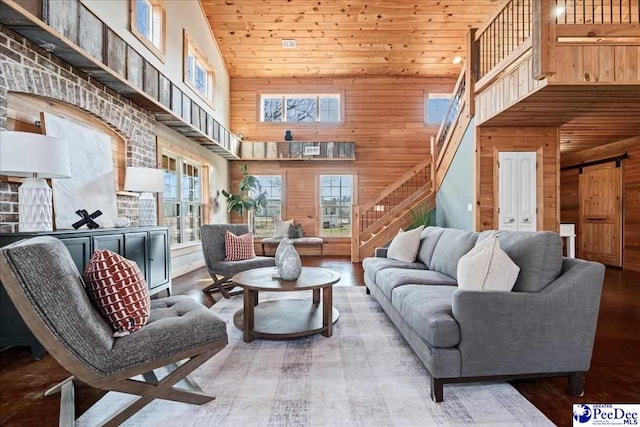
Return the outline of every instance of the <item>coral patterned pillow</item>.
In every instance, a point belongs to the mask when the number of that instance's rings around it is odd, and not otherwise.
[[[96,250],[85,270],[84,275],[85,282],[96,305],[115,331],[115,336],[123,336],[140,329],[147,323],[150,313],[150,298],[147,285],[136,263],[108,250]]]
[[[254,248],[253,237],[253,233],[248,233],[238,236],[226,230],[225,237],[225,261],[237,261],[255,258],[256,256]]]

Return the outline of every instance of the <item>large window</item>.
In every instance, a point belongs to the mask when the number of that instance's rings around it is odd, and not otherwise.
[[[197,93],[211,105],[214,98],[214,72],[213,68],[209,63],[206,57],[202,52],[195,44],[188,34],[185,31],[184,36],[184,81]]]
[[[163,152],[162,159],[162,167],[164,171],[163,212],[163,225],[170,227],[171,241],[172,246],[200,241],[200,228],[202,224],[203,207],[202,202],[202,166],[195,164],[168,152]]]
[[[164,59],[165,45],[165,21],[164,0],[130,0],[131,16],[131,32],[146,45],[151,51],[162,59]]]
[[[256,236],[261,236],[268,237],[272,236],[275,230],[275,221],[281,219],[282,205],[282,199],[283,189],[281,176],[255,176],[258,180],[261,186],[261,191],[266,192],[267,200],[267,206],[263,208],[257,209],[254,215],[254,228]]]
[[[426,112],[425,117],[425,122],[428,124],[440,124],[443,119],[452,96],[451,94],[429,94],[425,102],[425,108]]]
[[[340,94],[315,94],[293,95],[279,95],[263,94],[260,101],[261,105],[261,121],[266,122],[288,122],[299,123],[322,122],[341,122]]]
[[[320,236],[342,236],[347,237],[351,236],[351,218],[353,195],[353,177],[348,175],[340,175],[336,176],[320,176]]]

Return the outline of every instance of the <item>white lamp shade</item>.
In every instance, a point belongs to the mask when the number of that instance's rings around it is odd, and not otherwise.
[[[164,189],[164,170],[151,168],[137,167],[127,167],[124,188],[126,191],[147,192],[162,192]]]
[[[69,178],[71,173],[66,141],[49,136],[27,132],[9,131],[1,131],[0,136],[0,174],[9,176],[20,177],[55,178]]]

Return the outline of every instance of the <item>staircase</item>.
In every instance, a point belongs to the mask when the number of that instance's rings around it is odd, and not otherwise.
[[[418,164],[389,186],[371,201],[361,206],[353,206],[352,216],[354,225],[351,254],[352,262],[360,262],[364,257],[372,256],[376,247],[382,246],[392,240],[399,230],[408,226],[411,221],[411,211],[435,207],[435,196],[431,180],[431,160],[429,159]]]
[[[411,212],[435,207],[435,194],[448,170],[453,158],[474,114],[473,103],[474,72],[468,63],[461,72],[454,90],[452,98],[437,135],[432,141],[431,151],[433,161],[429,159],[419,163],[384,190],[371,201],[361,206],[353,206],[352,218],[354,226],[351,253],[352,262],[358,262],[365,258],[373,255],[375,248],[387,244],[402,229],[407,227],[411,222]],[[471,30],[468,36],[468,41],[474,37],[475,31]]]

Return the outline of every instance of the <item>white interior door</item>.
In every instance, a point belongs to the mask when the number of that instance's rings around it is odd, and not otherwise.
[[[517,231],[536,231],[537,227],[536,218],[537,205],[536,190],[536,152],[499,152],[499,183],[498,187],[499,207],[499,229]]]

